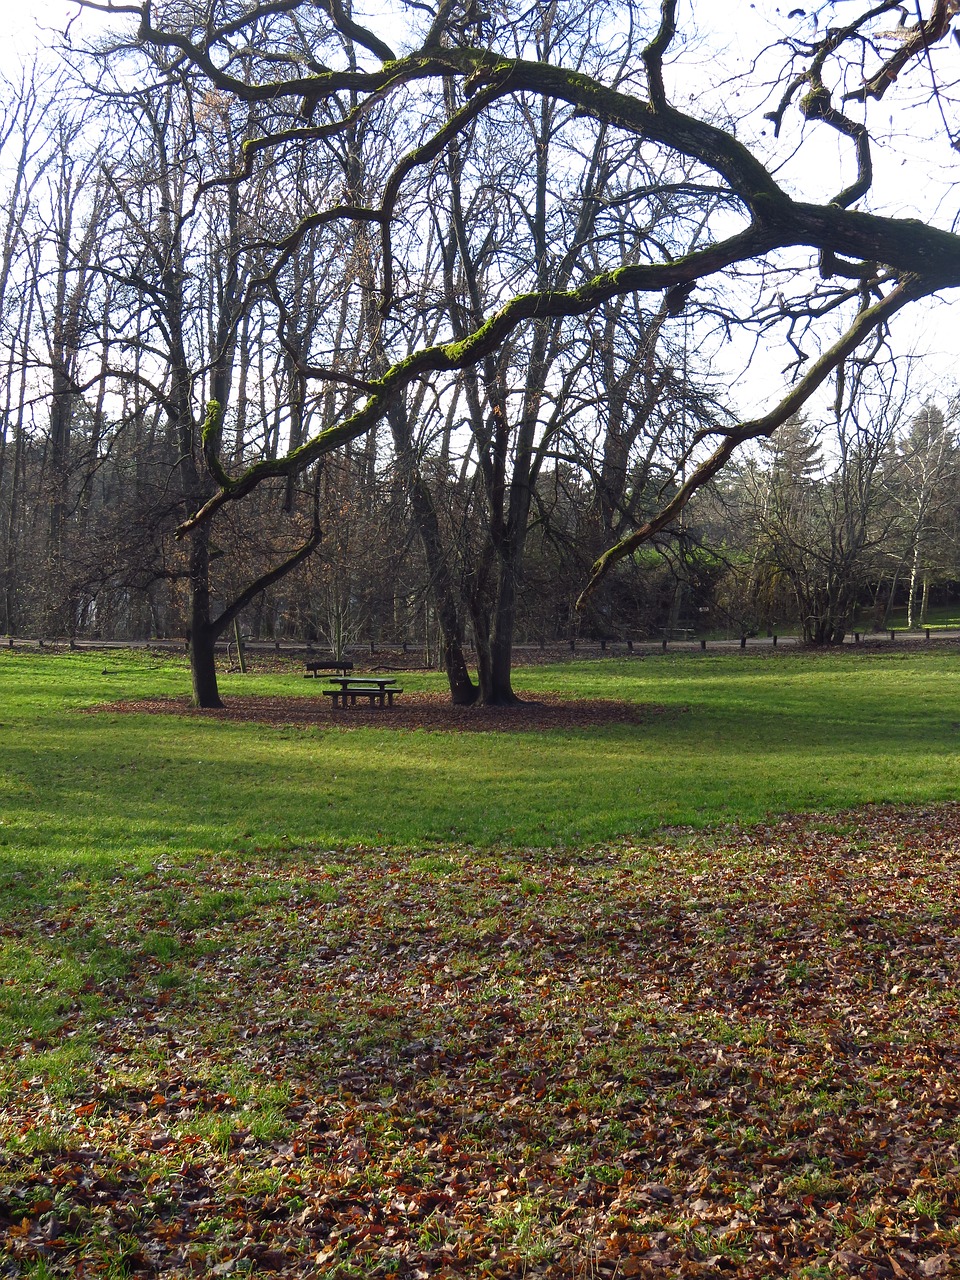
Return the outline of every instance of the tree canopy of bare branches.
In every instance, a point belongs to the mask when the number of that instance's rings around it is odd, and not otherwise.
[[[331,146],[357,118],[376,116],[395,104],[390,146],[396,149],[377,191],[360,203],[343,187],[319,210],[292,229],[284,248],[288,254],[309,229],[334,221],[369,224],[383,247],[376,289],[384,321],[403,306],[392,243],[407,207],[407,194],[482,115],[498,110],[525,111],[531,101],[569,104],[581,129],[613,128],[636,145],[696,165],[695,184],[722,194],[703,243],[676,259],[665,246],[644,245],[643,261],[616,262],[567,288],[518,290],[459,341],[429,344],[369,379],[370,395],[358,409],[283,458],[224,478],[218,492],[193,518],[201,520],[222,503],[241,497],[265,475],[293,472],[382,418],[390,399],[419,378],[475,364],[497,350],[520,326],[549,317],[584,315],[611,298],[630,292],[673,291],[673,306],[696,305],[688,294],[701,280],[792,248],[810,249],[816,281],[840,281],[858,309],[844,332],[765,419],[726,429],[717,454],[690,475],[687,493],[716,469],[737,443],[775,428],[854,349],[907,302],[960,284],[960,236],[935,224],[871,213],[858,205],[870,196],[875,135],[861,108],[884,97],[899,77],[928,74],[932,51],[949,36],[958,8],[951,0],[931,0],[890,53],[882,34],[907,12],[899,3],[819,5],[832,23],[786,43],[782,89],[769,114],[779,131],[792,111],[850,144],[850,180],[829,200],[817,203],[796,199],[738,136],[734,121],[720,126],[672,103],[664,69],[680,38],[677,0],[664,0],[654,17],[648,5],[622,6],[632,23],[652,25],[637,69],[618,66],[613,33],[588,67],[581,65],[583,42],[624,20],[620,9],[596,5],[591,19],[568,20],[569,37],[539,48],[540,7],[500,6],[491,14],[448,0],[424,18],[425,6],[403,6],[381,24],[391,33],[401,27],[401,47],[351,17],[346,5],[288,0],[260,3],[84,3],[90,7],[137,17],[136,40],[156,50],[161,69],[171,76],[196,75],[242,104],[272,104],[271,129],[247,144],[240,182],[277,148]],[[453,114],[441,111],[442,86],[457,85],[464,101]],[[658,191],[626,194],[623,199],[677,198],[665,182]],[[858,85],[846,90],[854,66],[863,70]]]
[[[114,99],[126,96],[144,112],[166,85],[185,115],[176,220],[159,204],[149,225],[170,250],[199,205],[220,209],[220,276],[208,323],[207,405],[200,422],[185,398],[173,417],[191,426],[180,453],[201,469],[186,485],[179,537],[193,541],[198,599],[205,592],[206,532],[214,518],[264,485],[291,484],[335,449],[375,436],[381,423],[402,424],[411,404],[470,431],[469,451],[483,485],[503,644],[491,646],[490,700],[509,696],[509,634],[525,534],[545,463],[558,475],[573,432],[571,403],[589,413],[588,379],[607,362],[597,401],[632,443],[673,440],[672,477],[656,501],[625,484],[626,462],[608,449],[606,478],[619,474],[616,503],[603,517],[611,542],[595,562],[581,604],[617,563],[673,524],[689,501],[747,442],[770,436],[852,363],[873,358],[902,309],[960,286],[960,244],[949,194],[919,217],[900,216],[877,175],[876,155],[899,130],[923,120],[924,145],[946,172],[956,162],[960,136],[952,93],[957,1],[831,0],[791,14],[775,42],[756,29],[747,4],[647,3],[590,0],[548,5],[402,0],[368,20],[343,0],[77,0],[118,20],[95,54]],[[789,372],[765,412],[743,419],[709,409],[687,421],[689,398],[674,396],[684,430],[670,431],[667,391],[677,381],[651,358],[652,346],[681,321],[696,334],[753,333],[782,343]],[[285,408],[268,447],[242,448],[245,403],[233,370],[251,326],[272,326]],[[720,52],[704,85],[704,61],[735,28],[754,58],[723,83]],[[152,288],[154,313],[167,315],[183,279],[166,265]],[[823,136],[834,143],[836,190],[822,191]],[[433,577],[450,570],[437,541]],[[817,159],[805,171],[796,161],[810,149]]]

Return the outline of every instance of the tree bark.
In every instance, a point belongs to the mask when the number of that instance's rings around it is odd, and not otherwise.
[[[221,708],[223,704],[219,694],[215,658],[215,646],[217,633],[212,624],[210,614],[209,571],[209,526],[205,526],[191,536],[189,580],[190,585],[191,621],[188,639],[194,705],[200,708]]]
[[[518,570],[513,557],[501,565],[499,587],[494,617],[494,628],[491,649],[491,658],[488,688],[482,692],[483,705],[513,705],[521,701],[512,688],[512,653],[517,610]]]

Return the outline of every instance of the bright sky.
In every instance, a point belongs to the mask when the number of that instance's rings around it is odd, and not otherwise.
[[[54,44],[69,22],[78,12],[78,6],[63,0],[5,0],[0,6],[0,45],[7,60],[12,56],[29,56],[36,47]],[[83,20],[86,29],[91,25],[91,15],[86,15]]]

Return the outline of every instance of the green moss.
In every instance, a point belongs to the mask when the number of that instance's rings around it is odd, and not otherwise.
[[[201,428],[201,438],[205,448],[209,445],[218,441],[222,418],[221,404],[215,399],[211,399],[207,404],[206,415]]]
[[[206,465],[218,484],[225,490],[229,490],[231,482],[223,468],[219,458],[219,450],[223,420],[222,407],[216,399],[212,399],[207,403],[206,414],[201,427],[201,437]]]

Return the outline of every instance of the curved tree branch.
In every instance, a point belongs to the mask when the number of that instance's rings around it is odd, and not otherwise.
[[[777,247],[777,242],[763,227],[753,227],[729,240],[668,264],[627,266],[598,276],[576,290],[531,293],[514,298],[465,339],[426,348],[392,366],[380,379],[372,381],[373,392],[362,407],[338,425],[328,428],[283,458],[260,461],[226,484],[176,531],[179,538],[206,521],[226,502],[239,500],[265,479],[297,474],[319,458],[362,435],[385,416],[392,402],[410,383],[428,373],[449,372],[474,366],[497,349],[520,324],[530,320],[584,315],[606,301],[621,294],[640,291],[659,291],[690,283],[744,258],[756,256]]]
[[[330,451],[362,435],[382,419],[411,382],[426,375],[470,368],[495,355],[522,323],[584,315],[612,297],[643,291],[668,291],[667,310],[679,310],[698,279],[783,249],[802,247],[819,254],[822,275],[838,274],[862,283],[864,296],[878,294],[887,279],[900,281],[885,298],[864,307],[846,333],[809,370],[767,416],[732,427],[661,512],[599,560],[582,599],[586,599],[614,563],[669,524],[693,494],[721,468],[741,442],[771,434],[871,332],[912,299],[960,285],[960,237],[920,221],[865,213],[851,207],[869,191],[873,176],[868,128],[836,107],[824,79],[824,64],[846,41],[865,43],[867,26],[895,7],[891,0],[880,0],[845,27],[834,29],[810,48],[811,68],[792,81],[773,117],[776,127],[803,82],[809,87],[799,104],[807,119],[821,121],[853,141],[857,165],[856,179],[826,205],[793,200],[772,173],[734,133],[674,107],[667,101],[662,61],[676,34],[676,0],[661,0],[659,28],[643,53],[649,97],[648,101],[576,69],[444,41],[452,36],[444,25],[454,8],[443,0],[423,48],[398,59],[378,37],[354,24],[339,0],[314,0],[344,37],[382,61],[378,67],[320,70],[283,79],[270,62],[264,83],[235,76],[226,28],[209,28],[202,36],[155,27],[149,1],[139,6],[141,39],[170,52],[177,67],[191,66],[216,87],[247,103],[295,99],[323,103],[351,117],[406,86],[459,83],[467,103],[395,163],[385,182],[379,209],[340,204],[309,216],[275,248],[277,256],[261,283],[273,279],[310,229],[340,218],[379,223],[384,239],[385,307],[392,292],[390,225],[403,179],[417,166],[431,162],[455,143],[474,119],[498,100],[527,94],[572,107],[576,115],[668,151],[715,175],[716,189],[750,219],[745,229],[675,261],[623,266],[596,276],[577,289],[540,291],[516,296],[460,341],[429,345],[393,365],[380,378],[350,384],[370,392],[362,405],[284,457],[257,463],[235,477],[218,474],[219,490],[179,528],[181,537],[270,477],[296,475]],[[886,67],[901,66],[948,33],[960,0],[930,0],[930,14]],[[299,6],[296,0],[261,5],[255,13],[291,12]],[[320,136],[305,128],[275,135],[296,142]],[[245,159],[245,173],[268,141],[257,139]],[[342,95],[350,95],[349,114]]]

